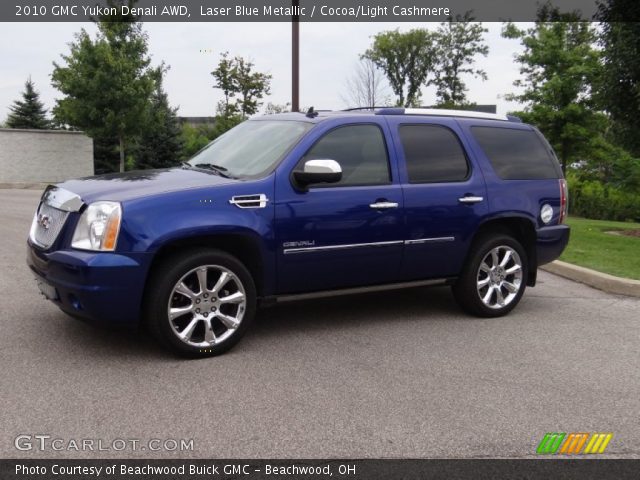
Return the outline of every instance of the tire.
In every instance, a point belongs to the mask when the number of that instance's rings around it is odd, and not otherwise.
[[[194,358],[208,357],[225,353],[238,342],[252,323],[256,309],[256,289],[251,274],[238,259],[222,251],[210,249],[193,249],[167,258],[153,269],[145,296],[144,311],[145,323],[158,341],[179,355]],[[205,281],[206,288],[201,288]]]
[[[525,251],[520,243],[509,235],[495,233],[483,235],[473,242],[469,258],[460,276],[452,288],[455,299],[462,309],[471,314],[482,317],[499,317],[507,314],[518,304],[526,288],[526,283],[528,272],[528,259]]]

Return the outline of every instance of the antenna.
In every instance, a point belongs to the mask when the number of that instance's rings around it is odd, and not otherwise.
[[[307,117],[309,118],[313,118],[317,117],[319,113],[316,111],[315,111],[313,106],[311,106],[308,110],[306,114]]]

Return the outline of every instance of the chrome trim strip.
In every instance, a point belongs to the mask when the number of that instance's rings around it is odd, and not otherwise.
[[[443,285],[452,280],[452,278],[439,278],[437,279],[425,280],[397,283],[359,287],[305,293],[284,295],[272,297],[269,299],[274,299],[278,302],[284,302],[338,296],[389,290],[418,287],[424,286]]]
[[[380,247],[403,244],[402,240],[397,241],[392,241],[369,243],[351,244],[333,245],[313,247],[296,248],[284,249],[284,255],[291,254],[306,253],[318,251],[327,251],[351,249],[366,247]]]
[[[45,190],[41,198],[41,202],[45,203],[50,206],[59,210],[70,212],[77,212],[81,209],[83,202],[81,198],[76,194],[67,190],[54,185],[49,185]]]
[[[409,240],[405,240],[403,244],[407,245],[422,244],[426,243],[449,242],[454,241],[456,237],[450,236],[445,237],[440,237],[426,238]]]

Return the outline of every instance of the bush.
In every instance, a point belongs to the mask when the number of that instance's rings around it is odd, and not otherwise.
[[[624,221],[640,221],[640,195],[592,180],[581,181],[570,173],[567,177],[569,192],[569,214],[594,219]]]

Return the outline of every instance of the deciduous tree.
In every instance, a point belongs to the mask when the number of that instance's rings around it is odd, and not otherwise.
[[[534,27],[523,31],[510,22],[503,30],[503,37],[519,39],[525,50],[514,58],[520,65],[521,78],[514,83],[516,87],[522,88],[522,93],[506,95],[507,99],[524,103],[527,120],[539,127],[554,147],[560,158],[564,171],[569,162],[579,160],[588,153],[589,143],[598,127],[593,108],[592,87],[601,74],[600,53],[595,47],[596,31],[592,24],[582,21],[578,12],[562,13],[547,3],[539,8],[537,20]]]
[[[640,22],[628,22],[628,18],[638,18],[640,14],[640,3],[636,0],[604,0],[600,5],[599,18],[602,22],[601,44],[603,48],[604,70],[603,80],[600,91],[602,107],[609,112],[614,123],[614,135],[617,141],[636,156],[640,157],[640,89]]]
[[[113,16],[103,16],[95,20],[98,27],[96,39],[92,38],[84,29],[75,36],[75,41],[70,44],[70,54],[62,56],[62,64],[55,63],[51,82],[64,96],[58,100],[53,114],[60,122],[85,131],[92,136],[106,138],[117,138],[121,172],[125,167],[125,146],[141,132],[150,97],[154,89],[154,72],[150,65],[147,35],[143,32],[141,23],[134,15],[119,15]],[[124,4],[124,0],[108,0],[108,6],[118,6]],[[125,4],[134,5],[136,1],[130,0]]]
[[[467,88],[463,80],[464,76],[476,77],[486,80],[487,76],[485,71],[473,65],[478,55],[487,56],[489,49],[485,42],[483,37],[487,30],[479,23],[475,23],[469,13],[441,23],[435,34],[435,64],[433,70],[433,79],[428,83],[435,86],[438,103],[442,106],[451,107],[463,105],[467,102],[466,92]]]
[[[421,97],[421,87],[427,83],[427,78],[433,67],[435,55],[434,34],[424,29],[413,29],[406,32],[401,32],[397,30],[382,32],[374,36],[372,45],[361,57],[372,60],[385,74],[392,90],[396,96],[398,106],[419,106]]]
[[[346,80],[345,93],[343,96],[343,100],[348,107],[362,107],[369,108],[386,104],[389,99],[385,92],[386,88],[383,74],[372,60],[368,58],[361,58],[357,64],[354,73]]]
[[[230,58],[228,52],[223,52],[221,56],[219,63],[215,70],[211,73],[215,80],[214,87],[223,91],[224,98],[218,105],[218,115],[224,117],[224,121],[228,121],[236,116],[240,116],[242,120],[251,115],[256,114],[262,104],[261,100],[270,93],[271,75],[255,71],[253,62],[240,56]]]

